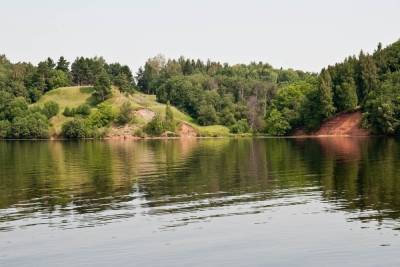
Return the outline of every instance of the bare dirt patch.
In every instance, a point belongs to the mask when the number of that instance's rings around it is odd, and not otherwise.
[[[362,113],[359,111],[355,111],[357,112],[347,113],[341,114],[323,123],[319,130],[314,134],[319,135],[339,135],[360,136],[365,136],[369,135],[368,130],[361,128]]]
[[[371,134],[368,130],[361,128],[362,113],[360,111],[351,112],[340,114],[322,123],[322,124],[319,130],[310,134],[305,134],[305,132],[301,130],[297,130],[294,134],[296,136],[306,135],[317,136],[367,136]]]
[[[113,126],[109,129],[105,138],[110,139],[139,139],[139,137],[134,136],[134,132],[136,128],[134,126],[130,125],[126,124],[128,125],[120,126]]]
[[[136,111],[135,110],[135,115],[139,116],[145,120],[145,121],[149,121],[152,120],[155,115],[156,115],[154,111],[147,109],[140,109]]]
[[[178,129],[178,133],[180,137],[185,138],[190,138],[197,137],[197,131],[190,125],[186,123],[181,123]]]

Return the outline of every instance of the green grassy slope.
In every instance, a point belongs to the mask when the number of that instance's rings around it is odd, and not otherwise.
[[[50,120],[52,125],[51,132],[52,135],[58,135],[61,131],[62,124],[71,119],[62,115],[62,113],[66,107],[74,108],[84,103],[92,104],[93,100],[92,96],[93,90],[91,87],[84,87],[74,86],[72,87],[66,87],[55,89],[42,96],[40,100],[36,103],[34,105],[42,106],[45,102],[53,101],[59,104],[60,108],[59,114],[58,114]],[[110,104],[116,112],[117,112],[122,104],[128,101],[131,103],[134,109],[140,109],[144,108],[160,114],[164,115],[166,106],[165,104],[157,103],[155,95],[147,95],[136,91],[133,95],[128,95],[120,93],[116,88],[113,88],[113,94],[111,98],[105,101],[105,103]],[[229,135],[229,130],[227,127],[219,125],[205,126],[200,126],[196,124],[193,118],[174,107],[171,107],[174,114],[174,118],[179,122],[184,122],[189,124],[199,132],[203,136],[225,136]],[[146,122],[140,120],[137,122],[141,128]],[[93,105],[93,109],[97,108]]]

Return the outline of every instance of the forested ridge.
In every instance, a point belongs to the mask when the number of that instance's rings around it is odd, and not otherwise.
[[[164,132],[175,132],[176,126],[169,104],[188,114],[200,125],[223,125],[229,128],[231,133],[255,133],[280,136],[289,135],[299,128],[309,132],[317,130],[322,122],[340,113],[359,110],[363,113],[363,126],[376,134],[396,135],[400,133],[400,40],[384,48],[380,43],[372,54],[367,54],[361,51],[358,56],[350,56],[342,62],[326,67],[318,73],[313,73],[290,69],[277,69],[266,63],[256,63],[231,65],[219,62],[196,60],[181,57],[177,59],[167,59],[162,56],[151,57],[134,75],[129,67],[118,63],[108,63],[101,57],[90,58],[78,57],[72,64],[62,57],[55,61],[49,58],[35,65],[23,62],[11,63],[4,55],[0,57],[0,138],[48,138],[52,117],[60,113],[69,118],[62,127],[62,133],[65,137],[74,138],[96,137],[102,135],[97,129],[109,127],[114,124],[122,125],[135,123],[133,109],[128,102],[114,108],[105,102],[113,95],[113,88],[117,88],[124,95],[133,95],[139,92],[156,95],[157,101],[167,104],[167,108],[163,114],[157,114],[137,135],[160,135]],[[91,101],[77,107],[70,107],[60,110],[58,103],[50,101],[40,105],[35,105],[46,93],[54,89],[73,85],[91,86],[93,90]]]

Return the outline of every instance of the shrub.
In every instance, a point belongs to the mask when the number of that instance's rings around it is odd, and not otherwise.
[[[45,103],[42,109],[42,113],[49,119],[53,117],[58,114],[59,110],[59,106],[56,102],[52,101],[50,101]]]
[[[81,104],[76,108],[72,108],[66,107],[64,110],[63,115],[67,117],[72,117],[76,115],[79,115],[86,116],[90,115],[91,111],[91,109],[89,105],[87,104]]]
[[[246,119],[242,119],[238,121],[230,127],[230,131],[233,133],[245,133],[249,131],[249,126]]]
[[[164,131],[164,127],[163,122],[160,115],[158,114],[156,114],[152,120],[144,127],[144,131],[148,134],[152,136],[157,136],[161,135]]]
[[[47,117],[42,114],[38,112],[34,112],[36,113],[31,113],[26,116],[22,117],[15,117],[11,125],[11,130],[10,137],[19,138],[48,138],[48,129],[49,125],[48,122]]]
[[[49,128],[49,123],[47,119],[48,118],[42,115],[43,114],[36,112],[38,113],[32,113],[27,116],[29,130],[30,134],[29,138],[48,138],[49,136],[48,130]]]
[[[62,135],[67,138],[73,139],[77,139],[86,138],[90,137],[90,131],[87,125],[84,120],[80,119],[74,119],[72,120],[67,122],[62,125]]]
[[[36,88],[34,88],[29,91],[29,97],[31,101],[32,103],[33,101],[33,103],[38,101],[42,95],[42,91]]]
[[[73,108],[65,107],[63,114],[64,116],[69,117],[73,117],[74,115],[74,110]]]
[[[0,138],[5,138],[9,136],[11,129],[11,125],[9,121],[5,120],[1,120],[0,123]]]
[[[143,138],[145,137],[145,134],[142,129],[140,129],[140,128],[136,130],[134,134],[135,136]]]
[[[87,104],[83,104],[79,105],[75,110],[74,108],[74,114],[78,114],[83,116],[87,116],[90,115],[91,109],[89,105]]]
[[[116,119],[116,122],[121,125],[132,122],[134,118],[133,111],[133,109],[130,103],[131,102],[126,102],[121,106],[120,111]]]
[[[114,120],[115,116],[111,106],[109,105],[104,104],[100,104],[97,110],[90,115],[88,119],[89,124],[94,128],[99,128],[104,127],[108,125]]]

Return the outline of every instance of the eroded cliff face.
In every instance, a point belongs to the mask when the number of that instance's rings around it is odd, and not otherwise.
[[[371,133],[366,129],[361,128],[362,115],[361,111],[356,111],[352,112],[340,114],[323,122],[320,128],[316,131],[308,134],[303,132],[304,131],[299,130],[294,133],[295,136],[309,135],[314,136],[367,136]]]

